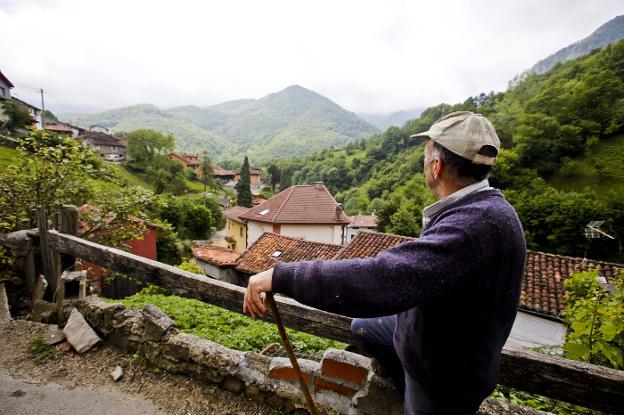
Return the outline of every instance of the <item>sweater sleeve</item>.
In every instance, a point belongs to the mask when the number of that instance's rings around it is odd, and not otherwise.
[[[459,289],[473,278],[477,269],[480,255],[470,233],[458,223],[438,224],[415,240],[406,242],[384,251],[372,258],[323,261],[319,260],[277,264],[273,273],[273,291],[282,293],[302,303],[327,311],[354,317],[370,317],[395,314],[432,301],[438,301],[451,292]]]

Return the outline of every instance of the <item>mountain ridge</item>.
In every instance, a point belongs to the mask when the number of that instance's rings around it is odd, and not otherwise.
[[[569,45],[548,56],[548,57],[537,62],[529,71],[538,74],[542,74],[548,71],[558,63],[578,58],[588,54],[597,49],[601,49],[624,38],[624,15],[620,15],[604,23],[588,36]]]
[[[217,161],[247,154],[257,162],[278,158],[307,154],[326,148],[345,145],[353,141],[379,133],[379,129],[363,120],[354,113],[346,110],[322,95],[298,85],[292,85],[282,90],[257,99],[239,99],[205,107],[190,105],[161,109],[151,104],[139,104],[86,115],[64,114],[61,118],[86,126],[98,124],[116,131],[129,131],[140,128],[149,128],[173,134],[176,138],[176,145],[179,150],[200,152],[206,148]]]

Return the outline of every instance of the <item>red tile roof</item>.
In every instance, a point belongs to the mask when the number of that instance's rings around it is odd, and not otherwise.
[[[182,162],[186,166],[190,166],[194,167],[196,166],[200,166],[200,162],[198,160],[199,155],[189,153],[177,152],[172,152],[174,153],[170,153],[170,157],[172,157],[176,158]]]
[[[248,211],[251,208],[240,206],[235,206],[231,208],[223,211],[223,213],[226,217],[236,221],[239,222],[243,222],[245,221],[238,216],[243,213]]]
[[[253,207],[247,212],[241,215],[242,219],[262,222],[277,223],[300,223],[323,224],[349,224],[349,219],[326,188],[322,185],[296,185],[288,188],[265,202]]]
[[[560,318],[563,310],[563,282],[574,273],[596,269],[610,282],[613,278],[617,269],[624,269],[624,264],[619,264],[574,257],[564,256],[532,251],[528,251],[521,291],[520,308]]]
[[[192,251],[194,257],[200,261],[220,267],[233,267],[235,266],[240,255],[239,253],[223,247],[203,245],[194,247]]]
[[[319,259],[332,259],[343,246],[309,241],[288,237],[267,232],[262,235],[247,251],[242,254],[235,269],[243,272],[253,274],[264,271],[271,268],[279,261],[286,262],[290,262]]]
[[[67,132],[71,133],[73,131],[72,128],[66,125],[62,124],[56,124],[46,123],[45,125],[45,129],[50,131],[61,132]]]
[[[356,215],[349,217],[351,227],[377,227],[378,220],[377,216],[373,214],[374,215]]]
[[[336,259],[363,258],[376,256],[376,255],[384,250],[395,246],[401,243],[415,239],[413,238],[383,233],[365,232],[359,232],[348,245],[344,247],[342,251],[336,256]]]

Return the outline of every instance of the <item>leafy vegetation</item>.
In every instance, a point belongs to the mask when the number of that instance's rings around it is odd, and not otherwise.
[[[45,362],[49,360],[53,360],[59,358],[63,353],[54,346],[48,344],[43,336],[40,335],[33,338],[33,339],[29,344],[27,351],[33,358],[36,364],[40,364]]]
[[[33,120],[28,112],[17,104],[9,100],[2,100],[1,108],[7,118],[7,119],[2,126],[2,130],[10,134],[17,132],[19,130],[24,130],[28,127],[33,124]]]
[[[140,293],[119,301],[128,307],[141,308],[148,304],[154,304],[173,319],[181,331],[214,341],[230,348],[243,351],[260,351],[270,343],[280,343],[280,337],[275,325],[262,321],[257,320],[195,300],[161,294],[160,290],[149,287]],[[321,338],[293,330],[287,329],[288,334],[294,349],[299,352],[320,355],[328,348],[346,348],[344,344],[334,341]]]
[[[591,271],[577,274],[565,281],[565,306],[564,317],[569,326],[564,349],[568,358],[581,361],[609,366],[620,370],[624,369],[624,271],[620,271],[612,281],[610,286],[600,282],[598,272]]]

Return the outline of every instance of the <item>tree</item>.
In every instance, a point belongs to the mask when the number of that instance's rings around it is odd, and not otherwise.
[[[127,152],[130,158],[134,163],[143,164],[145,165],[157,160],[159,156],[164,157],[174,149],[175,141],[173,135],[169,134],[165,134],[149,129],[139,129],[128,134]]]
[[[5,114],[9,119],[4,123],[3,128],[6,131],[12,134],[20,129],[24,129],[29,126],[33,124],[33,120],[28,112],[21,107],[15,103],[11,101],[5,100],[2,105],[2,109]]]
[[[274,164],[270,164],[268,168],[268,173],[272,187],[273,192],[275,192],[276,185],[280,182],[280,171],[279,167]]]
[[[249,164],[247,156],[245,156],[243,164],[241,168],[239,181],[236,185],[237,195],[237,201],[238,205],[251,208],[252,206],[253,198],[251,193],[250,182],[250,171]]]

